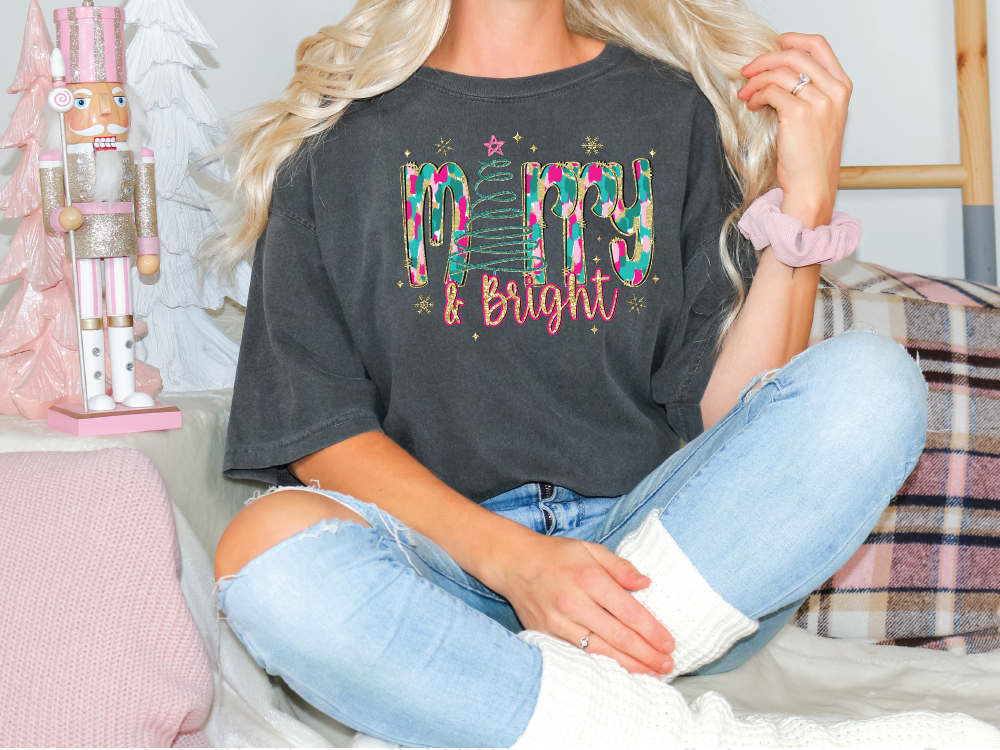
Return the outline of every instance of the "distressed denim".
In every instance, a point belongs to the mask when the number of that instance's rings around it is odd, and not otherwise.
[[[753,379],[727,416],[661,464],[631,492],[618,498],[588,498],[563,488],[530,483],[489,500],[484,506],[537,532],[596,542],[613,549],[653,511],[710,585],[731,605],[762,624],[759,630],[701,673],[732,670],[762,648],[792,615],[800,602],[846,562],[865,538],[920,456],[926,432],[926,388],[919,370],[901,347],[869,332],[853,332],[815,346],[781,369]],[[372,526],[327,519],[273,546],[219,585],[218,603],[234,631],[257,661],[317,707],[350,727],[390,741],[411,746],[508,747],[520,736],[532,714],[539,687],[541,656],[515,635],[522,628],[509,602],[463,571],[443,549],[373,505],[337,493],[323,492],[360,514]]]

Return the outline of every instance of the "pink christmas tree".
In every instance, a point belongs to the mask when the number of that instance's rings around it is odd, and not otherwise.
[[[0,316],[0,414],[19,412],[30,419],[43,419],[50,404],[81,401],[76,322],[71,285],[72,270],[64,254],[63,240],[44,233],[37,159],[46,141],[48,118],[56,116],[47,109],[46,98],[52,87],[48,63],[53,47],[38,1],[31,0],[18,70],[12,85],[6,90],[11,94],[23,94],[9,126],[0,138],[0,148],[19,148],[24,155],[14,174],[0,192],[0,207],[5,217],[22,219],[8,252],[0,262],[0,285],[20,279],[22,283]],[[153,394],[160,389],[160,379],[156,369],[136,361],[137,389]],[[58,151],[58,142],[48,147]],[[136,326],[137,337],[144,327]]]

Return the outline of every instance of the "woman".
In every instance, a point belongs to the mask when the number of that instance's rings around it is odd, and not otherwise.
[[[846,334],[791,361],[807,344],[820,266],[794,268],[734,241],[733,223],[765,190],[782,185],[781,213],[810,229],[830,223],[851,83],[822,37],[771,33],[737,3],[683,0],[640,3],[546,0],[368,1],[300,46],[294,80],[279,100],[263,106],[240,130],[241,163],[235,182],[241,218],[221,256],[231,259],[258,240],[226,457],[227,475],[263,479],[282,488],[249,504],[228,526],[215,555],[220,607],[255,659],[322,710],[360,731],[412,746],[632,745],[662,742],[850,741],[854,726],[821,730],[803,721],[738,723],[719,700],[690,708],[660,676],[733,669],[770,640],[807,595],[852,555],[916,462],[925,440],[926,392],[919,371],[901,348],[869,333]],[[932,738],[907,717],[885,731],[904,742],[953,742],[965,719]]]

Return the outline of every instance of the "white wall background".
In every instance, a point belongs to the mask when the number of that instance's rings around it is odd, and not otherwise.
[[[959,158],[954,28],[952,0],[749,0],[777,30],[825,34],[855,85],[845,143],[844,165],[958,163]],[[291,76],[294,51],[300,39],[322,26],[338,21],[351,5],[351,0],[295,0],[293,12],[274,12],[274,0],[186,0],[219,46],[215,51],[200,51],[208,69],[197,74],[224,117],[236,119],[241,111],[279,92]],[[900,269],[945,276],[963,276],[961,198],[959,189],[841,192],[837,207],[862,219],[865,233],[856,258]],[[28,0],[2,0],[5,20],[0,26],[0,84],[6,88],[16,73]],[[1000,8],[994,0],[988,3],[989,22],[994,184],[1000,186]],[[0,185],[6,182],[22,157],[18,151],[0,151]],[[16,107],[18,96],[0,94],[0,128],[5,128]],[[17,220],[0,220],[0,257],[6,252],[17,227]],[[39,0],[47,20],[55,8],[70,4],[64,0]],[[14,285],[0,286],[0,307],[9,300]]]

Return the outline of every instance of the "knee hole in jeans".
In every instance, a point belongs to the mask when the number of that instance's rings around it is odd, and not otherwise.
[[[354,522],[365,527],[371,526],[363,517],[327,494],[309,489],[289,488],[266,493],[248,505],[230,522],[219,541],[215,556],[215,579],[236,573],[253,559],[282,541],[324,520],[335,519]]]

